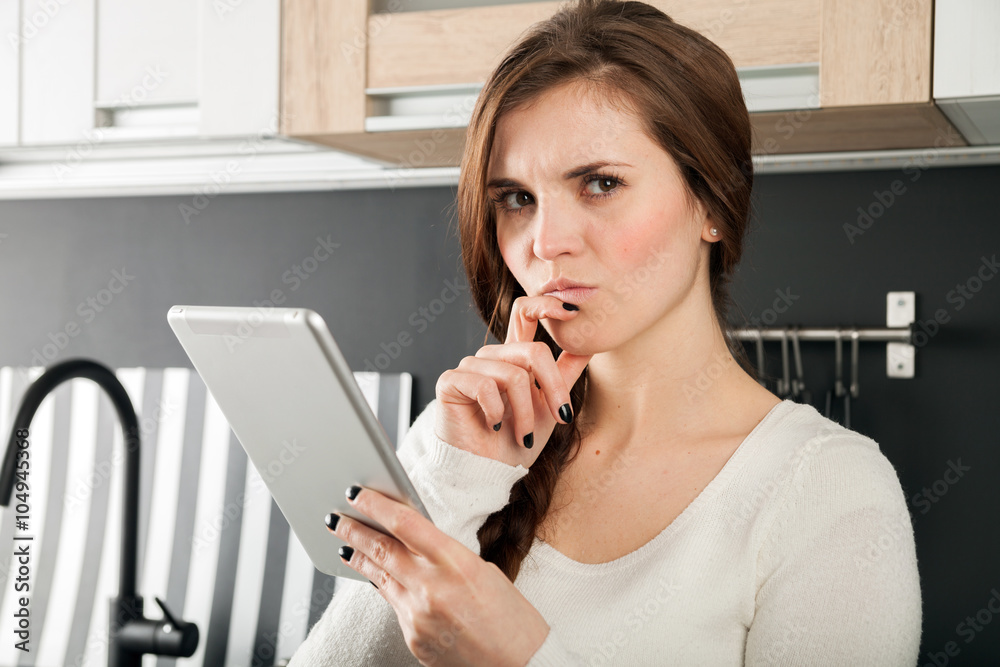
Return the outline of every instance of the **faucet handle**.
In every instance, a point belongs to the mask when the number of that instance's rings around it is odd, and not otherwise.
[[[179,622],[170,612],[165,602],[157,596],[153,596],[155,600],[161,609],[165,617],[173,626],[177,627],[184,624],[183,622]]]
[[[177,619],[170,611],[165,602],[158,597],[153,597],[162,611],[167,622],[159,624],[155,637],[155,653],[159,655],[169,655],[185,657],[190,657],[196,650],[199,640],[199,631],[195,624]]]

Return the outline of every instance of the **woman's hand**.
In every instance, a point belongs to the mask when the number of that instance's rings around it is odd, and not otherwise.
[[[464,357],[457,368],[443,372],[436,385],[438,404],[435,431],[439,438],[450,445],[513,465],[531,466],[548,440],[557,422],[568,423],[560,414],[560,408],[570,403],[569,392],[592,356],[573,355],[563,351],[555,361],[546,343],[533,341],[539,318],[570,320],[578,311],[564,309],[562,300],[545,295],[532,297],[522,296],[514,300],[506,340],[503,344],[483,346],[474,356]],[[572,421],[572,407],[563,408]]]
[[[394,608],[408,648],[423,665],[487,665],[524,667],[545,640],[550,628],[541,615],[499,569],[441,531],[417,511],[374,490],[353,486],[346,493],[353,507],[361,513],[372,518],[393,534],[387,535],[347,516],[331,514],[327,519],[336,534],[350,546],[341,549],[341,558],[352,568],[373,582],[381,596]]]

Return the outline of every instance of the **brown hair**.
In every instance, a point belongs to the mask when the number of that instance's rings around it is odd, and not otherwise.
[[[487,171],[497,123],[503,113],[527,104],[554,87],[577,80],[589,85],[611,103],[634,109],[647,135],[671,155],[679,166],[688,191],[704,203],[719,232],[719,241],[711,245],[709,268],[713,307],[722,332],[730,332],[725,318],[732,303],[728,291],[729,275],[739,262],[750,215],[753,178],[750,119],[732,60],[718,46],[697,32],[674,22],[667,14],[643,2],[612,0],[582,0],[562,7],[551,18],[533,25],[518,43],[511,48],[483,86],[469,121],[456,198],[462,257],[474,302],[493,337],[504,341],[513,301],[526,293],[505,265],[497,244],[495,214],[486,189]],[[478,532],[482,558],[497,565],[513,582],[551,503],[557,478],[580,446],[578,420],[568,425],[558,424],[528,474],[512,487],[509,505],[491,515]],[[728,350],[750,376],[758,379],[741,343],[726,335]],[[570,390],[574,414],[579,415],[585,397],[587,369]],[[534,340],[545,342],[556,358],[561,351],[543,327],[538,326]]]

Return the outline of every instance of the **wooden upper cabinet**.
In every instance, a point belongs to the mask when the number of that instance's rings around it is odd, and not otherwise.
[[[932,101],[931,90],[933,0],[653,0],[649,1],[675,20],[704,34],[729,54],[739,73],[754,124],[754,154],[766,154],[958,146],[967,144]],[[283,0],[280,134],[352,152],[399,167],[458,166],[461,157],[466,123],[479,88],[506,52],[531,25],[554,14],[562,3],[553,1],[390,13],[370,13],[370,0]]]

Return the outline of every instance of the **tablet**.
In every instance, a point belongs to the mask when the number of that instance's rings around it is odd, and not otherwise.
[[[168,310],[168,322],[302,546],[318,570],[331,575],[368,580],[342,562],[337,551],[344,543],[325,526],[324,517],[334,511],[356,519],[383,532],[388,532],[381,524],[351,508],[344,491],[354,483],[374,489],[407,504],[430,518],[385,432],[372,411],[322,317],[308,309],[176,305]]]

